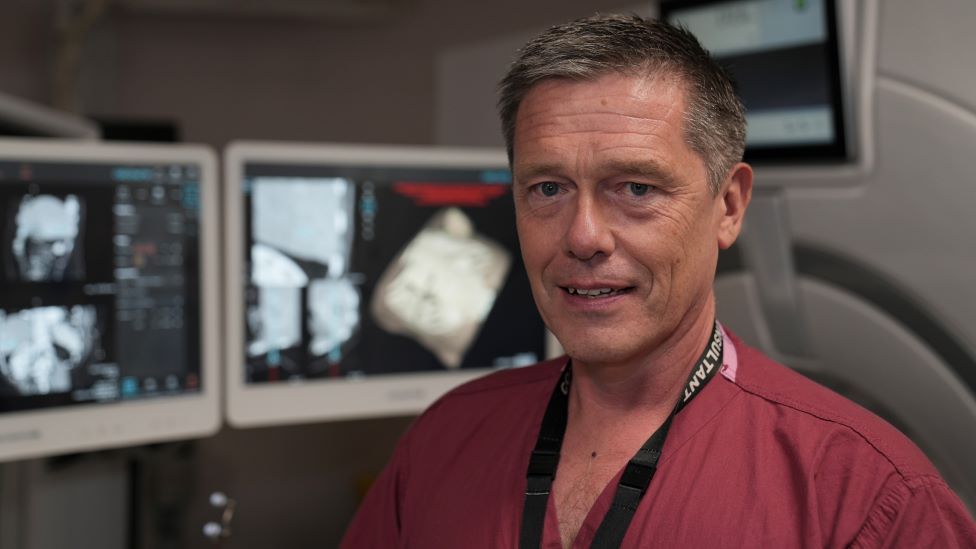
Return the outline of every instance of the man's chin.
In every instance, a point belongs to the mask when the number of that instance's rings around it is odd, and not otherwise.
[[[575,362],[588,365],[620,365],[632,363],[652,354],[661,341],[659,327],[649,324],[643,324],[644,329],[622,330],[619,325],[609,326],[604,329],[566,330],[561,333],[555,332],[557,338],[565,352]]]
[[[567,355],[576,363],[591,365],[609,365],[626,363],[632,361],[637,354],[636,350],[618,343],[598,342],[589,341],[584,343],[580,342],[567,346],[563,341],[563,347]]]

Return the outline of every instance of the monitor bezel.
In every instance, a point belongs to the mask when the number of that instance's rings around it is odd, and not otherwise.
[[[841,48],[840,25],[836,0],[824,0],[827,35],[826,40],[828,73],[830,77],[830,96],[835,134],[833,141],[826,144],[808,144],[768,147],[746,146],[743,160],[757,167],[766,166],[772,167],[804,165],[813,166],[825,166],[845,164],[854,161],[857,153],[855,146],[856,129],[852,125],[850,87]],[[674,12],[715,5],[739,3],[750,0],[673,0],[662,2],[660,6],[660,18],[666,22]]]
[[[216,432],[221,425],[220,406],[221,384],[219,380],[220,350],[219,238],[219,216],[216,155],[209,147],[198,145],[109,144],[63,140],[0,138],[0,159],[14,161],[140,164],[161,163],[197,164],[200,168],[200,231],[199,262],[201,270],[200,295],[201,390],[196,393],[99,403],[88,403],[57,408],[16,411],[0,414],[0,461],[15,460],[207,436]]]
[[[419,413],[452,388],[490,372],[491,368],[454,371],[394,374],[358,379],[320,380],[298,383],[287,382],[246,384],[244,374],[245,348],[244,305],[244,247],[248,237],[244,233],[244,166],[249,163],[290,163],[298,165],[368,165],[392,167],[417,167],[432,166],[449,168],[510,169],[505,152],[495,148],[457,148],[434,146],[355,145],[345,144],[265,142],[232,142],[224,151],[225,195],[225,230],[226,292],[225,296],[226,334],[226,418],[233,427],[256,427],[307,422],[410,415]]]

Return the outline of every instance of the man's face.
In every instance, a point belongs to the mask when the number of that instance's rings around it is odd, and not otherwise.
[[[611,74],[592,81],[547,80],[538,84],[525,96],[518,111],[514,139],[514,169],[517,224],[523,256],[534,297],[544,320],[571,357],[585,363],[621,363],[648,355],[683,325],[686,329],[713,313],[711,288],[719,246],[730,246],[736,234],[730,234],[723,192],[716,196],[708,189],[704,162],[685,142],[683,132],[686,98],[682,82],[668,75],[636,76]]]

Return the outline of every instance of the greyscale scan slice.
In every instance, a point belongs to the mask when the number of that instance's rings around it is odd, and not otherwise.
[[[345,273],[348,267],[353,231],[352,220],[355,198],[350,181],[340,178],[316,179],[318,180],[263,178],[254,183],[253,233],[256,242],[267,245],[296,258],[314,261],[327,265],[330,277],[337,277]]]
[[[312,281],[309,288],[309,299],[311,340],[309,349],[313,356],[330,356],[337,361],[341,356],[338,351],[343,343],[349,340],[360,321],[359,309],[361,300],[359,291],[348,278],[325,278]]]
[[[20,395],[42,395],[54,393],[67,393],[72,389],[71,374],[75,368],[83,367],[94,358],[92,351],[101,347],[95,307],[78,305],[71,307],[42,307],[9,313],[0,309],[0,371],[7,382],[15,387]]]
[[[54,282],[63,280],[68,277],[68,273],[80,227],[82,204],[76,195],[61,197],[43,194],[41,195],[24,195],[20,201],[15,217],[15,235],[11,244],[20,277],[24,280],[39,282]],[[76,270],[81,271],[81,258],[75,258]],[[82,271],[74,274],[83,275]]]
[[[303,320],[307,322],[312,336],[307,350],[314,356],[330,356],[336,363],[341,355],[340,348],[352,335],[359,322],[359,292],[347,278],[354,232],[355,193],[352,182],[343,178],[258,178],[253,184],[252,215],[254,243],[251,247],[252,280],[256,287],[257,303],[248,308],[247,321],[252,337],[247,350],[249,357],[268,355],[269,362],[291,374],[297,373],[280,351],[301,344]],[[313,279],[299,263],[315,263],[325,275]],[[307,315],[302,309],[302,290],[308,291]]]
[[[308,285],[308,277],[297,264],[285,254],[265,244],[253,244],[252,249],[252,278],[258,287],[258,303],[248,310],[247,323],[253,334],[252,339],[248,346],[248,355],[255,356],[265,354],[274,349],[281,349],[295,346],[301,340],[301,300],[300,289]]]

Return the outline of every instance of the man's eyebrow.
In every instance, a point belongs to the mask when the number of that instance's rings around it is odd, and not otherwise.
[[[632,160],[615,159],[602,162],[599,166],[599,172],[614,176],[631,176],[653,180],[662,185],[666,186],[674,182],[674,175],[671,170],[650,159]],[[530,164],[512,171],[517,184],[520,180],[529,180],[546,176],[557,177],[565,171],[559,164],[539,163],[541,164]]]
[[[615,175],[636,176],[643,178],[655,180],[664,184],[668,184],[673,181],[674,177],[672,172],[658,163],[652,160],[611,160],[601,164],[601,171],[608,172]]]
[[[542,176],[552,176],[560,173],[562,170],[557,164],[529,164],[527,166],[513,170],[513,175],[518,183],[518,180],[527,180]]]

